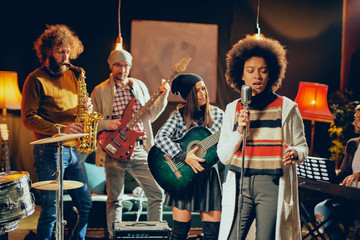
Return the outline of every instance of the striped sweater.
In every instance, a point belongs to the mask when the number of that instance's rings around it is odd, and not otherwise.
[[[250,123],[249,134],[246,140],[244,168],[244,175],[275,175],[280,176],[283,174],[282,167],[282,141],[281,115],[283,100],[282,96],[277,98],[277,99],[268,105],[265,109],[259,110],[250,110]],[[233,157],[230,164],[230,169],[235,171],[240,172],[242,167],[243,149],[242,144]],[[243,108],[240,101],[236,107],[236,112],[240,112]]]

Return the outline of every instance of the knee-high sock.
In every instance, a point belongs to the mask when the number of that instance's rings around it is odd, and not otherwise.
[[[220,222],[211,222],[206,221],[202,222],[203,229],[202,229],[204,236],[204,240],[217,240],[218,238]]]
[[[187,239],[191,224],[191,221],[187,222],[181,222],[174,220],[174,225],[172,233],[171,240],[183,240]]]

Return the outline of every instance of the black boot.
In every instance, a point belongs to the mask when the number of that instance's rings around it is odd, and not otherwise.
[[[171,240],[183,240],[187,239],[191,224],[191,221],[187,222],[181,222],[174,220],[174,224],[172,233],[171,238]]]
[[[203,231],[202,229],[204,236],[204,240],[217,240],[218,238],[220,222],[212,222],[204,221],[203,223],[202,221]]]

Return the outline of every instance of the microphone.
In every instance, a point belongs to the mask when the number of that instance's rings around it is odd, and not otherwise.
[[[242,159],[241,163],[240,180],[240,189],[241,203],[242,203],[244,198],[243,191],[243,184],[244,168],[245,156],[246,146],[247,128],[245,125],[243,134],[242,151]],[[251,102],[252,93],[252,89],[251,86],[246,85],[242,85],[241,90],[241,102],[243,105],[244,109],[248,110],[249,109],[249,105]],[[239,206],[241,206],[239,210],[240,212],[240,221],[241,223],[241,218],[242,204]]]
[[[245,109],[248,110],[249,108],[249,106],[248,106],[251,102],[252,93],[252,89],[251,86],[246,85],[242,85],[241,90],[241,101]]]

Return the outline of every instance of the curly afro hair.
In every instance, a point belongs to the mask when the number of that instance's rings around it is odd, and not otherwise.
[[[269,70],[269,76],[268,87],[272,86],[271,87],[272,91],[276,92],[279,88],[285,75],[287,65],[286,52],[285,48],[276,40],[267,38],[256,39],[248,34],[245,38],[238,41],[227,54],[227,70],[225,74],[228,85],[232,87],[235,91],[240,92],[241,90],[241,86],[245,83],[242,79],[243,75],[244,67],[245,62],[252,57],[262,57],[264,58]]]
[[[64,25],[60,24],[47,26],[47,28],[39,37],[34,43],[34,49],[36,53],[41,64],[45,62],[51,51],[52,50],[61,46],[64,45],[70,46],[71,50],[70,59],[75,59],[83,52],[84,48],[82,43],[79,39],[77,35],[68,27]]]

